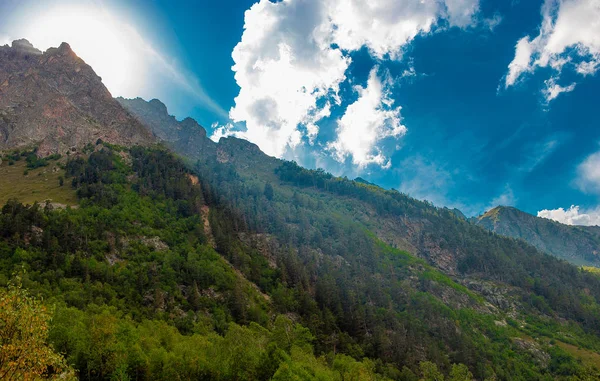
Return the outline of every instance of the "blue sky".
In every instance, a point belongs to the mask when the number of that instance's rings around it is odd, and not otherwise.
[[[472,216],[498,204],[515,206],[525,211],[573,224],[600,224],[600,132],[597,114],[600,84],[596,71],[600,66],[600,5],[594,0],[493,1],[489,0],[332,0],[238,1],[93,1],[85,2],[51,1],[46,3],[6,0],[0,4],[0,44],[24,36],[43,49],[67,39],[79,55],[95,67],[114,95],[160,98],[177,117],[193,116],[216,137],[230,133],[253,141],[269,154],[295,160],[308,167],[322,167],[336,175],[360,176],[387,188],[394,188],[442,206],[457,207]]]

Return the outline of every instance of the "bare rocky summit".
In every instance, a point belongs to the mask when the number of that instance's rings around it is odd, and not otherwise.
[[[0,150],[27,147],[35,145],[39,146],[38,155],[43,156],[55,153],[62,153],[72,147],[78,147],[101,139],[109,143],[125,145],[142,144],[149,144],[155,141],[154,135],[116,101],[91,67],[75,54],[67,43],[63,43],[57,48],[51,48],[42,53],[25,40],[16,40],[11,46],[0,46]]]

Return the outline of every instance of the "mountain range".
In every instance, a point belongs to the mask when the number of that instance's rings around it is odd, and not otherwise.
[[[443,380],[503,380],[598,379],[600,372],[600,277],[571,264],[597,265],[595,244],[600,228],[570,227],[501,206],[470,220],[457,210],[438,207],[361,179],[351,180],[268,156],[253,143],[230,136],[214,143],[194,119],[176,120],[159,100],[113,98],[97,76],[66,44],[42,53],[22,39],[0,49],[0,126],[1,174],[11,174],[10,182],[0,182],[7,197],[25,189],[42,204],[25,205],[11,198],[0,212],[0,283],[12,285],[8,295],[23,286],[33,296],[56,307],[43,340],[65,360],[46,368],[44,375],[67,376],[56,369],[69,368],[81,379],[200,379]],[[53,203],[47,186],[32,189],[32,179],[48,178],[57,173],[51,194],[68,195],[66,205]]]

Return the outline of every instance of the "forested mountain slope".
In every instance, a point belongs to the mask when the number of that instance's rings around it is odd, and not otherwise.
[[[600,228],[595,226],[569,226],[548,219],[536,217],[515,208],[499,206],[490,210],[475,220],[476,224],[494,232],[510,237],[523,239],[540,250],[578,265],[595,266],[600,266]]]
[[[254,145],[231,137],[220,142],[220,153],[190,169],[163,149],[121,148],[99,143],[93,151],[63,159],[67,185],[77,190],[80,208],[25,207],[11,200],[0,213],[0,251],[4,283],[15,271],[23,273],[23,286],[57,307],[48,339],[83,379],[106,379],[122,373],[137,378],[287,379],[305,374],[331,379],[346,377],[409,379],[432,373],[434,363],[441,372],[460,374],[460,363],[467,365],[476,378],[524,379],[593,374],[590,362],[581,363],[568,350],[571,343],[592,356],[599,348],[596,300],[600,286],[598,279],[540,253],[518,241],[503,238],[462,222],[449,212],[370,185],[337,178],[264,156]],[[507,255],[506,266],[523,267],[524,284],[501,275],[493,260],[486,270],[457,264],[455,277],[450,277],[423,260],[387,245],[369,230],[369,222],[354,207],[371,208],[385,220],[387,208],[404,205],[428,225],[435,216],[481,233],[481,254],[489,244],[501,245],[492,255]],[[537,262],[538,272],[527,267],[528,263],[508,255],[509,250]],[[243,163],[249,159],[258,164],[251,170]],[[587,284],[586,296],[574,288]],[[242,176],[236,168],[246,168]]]
[[[414,375],[412,371],[379,359],[367,360],[360,345],[347,333],[338,330],[334,316],[321,309],[314,293],[294,287],[295,254],[278,251],[268,256],[250,243],[258,237],[256,231],[233,228],[243,223],[240,215],[216,201],[220,196],[171,154],[162,149],[122,148],[100,143],[94,149],[59,159],[65,171],[66,184],[77,191],[79,208],[54,209],[50,204],[27,206],[11,200],[0,211],[0,278],[4,284],[17,272],[23,285],[35,296],[56,307],[47,339],[82,379],[106,379],[124,377],[140,379],[285,379],[309,375],[323,379],[339,379],[353,375],[373,379]],[[415,266],[415,270],[397,267],[399,272],[429,274],[452,293],[456,284],[428,266],[405,253],[396,252],[379,243],[373,246],[390,260]],[[301,306],[312,313],[312,332],[297,323],[304,319],[295,311]],[[468,294],[456,296],[469,304],[477,305],[476,296]],[[420,372],[418,360],[405,363],[416,372]],[[334,341],[330,342],[313,334],[330,335]],[[315,291],[310,279],[298,279]],[[465,370],[459,366],[454,366],[455,373]],[[331,264],[339,267],[340,257]],[[431,368],[433,364],[424,362],[422,366]],[[378,240],[369,236],[372,245]]]

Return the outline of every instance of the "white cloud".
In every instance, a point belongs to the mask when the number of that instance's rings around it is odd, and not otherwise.
[[[225,125],[220,125],[217,122],[213,123],[211,127],[213,131],[213,132],[209,138],[215,142],[219,142],[220,139],[224,137],[232,135],[235,136],[235,131],[231,131],[233,130],[233,125],[229,123]]]
[[[475,0],[445,0],[448,18],[451,25],[455,25],[461,27],[465,27],[471,24],[475,15],[479,9],[479,2]]]
[[[576,68],[576,71],[583,76],[592,75],[597,71],[599,66],[600,66],[600,62],[596,61],[591,61],[587,62],[585,61],[579,63]]]
[[[501,15],[497,13],[490,18],[489,18],[482,20],[483,25],[487,26],[487,27],[490,31],[494,31],[496,27],[500,25],[502,23],[503,19]]]
[[[337,139],[328,146],[338,161],[343,162],[348,156],[352,156],[352,162],[362,168],[369,164],[377,164],[384,167],[389,166],[390,162],[377,146],[378,142],[385,138],[392,137],[400,137],[406,133],[406,127],[401,124],[400,107],[393,107],[394,101],[390,98],[391,94],[387,83],[381,81],[377,74],[377,67],[371,71],[366,88],[357,85],[355,89],[359,95],[358,99],[347,107],[345,114],[338,120]]]
[[[600,11],[600,2],[596,0],[546,0],[542,8],[542,22],[538,36],[532,39],[528,36],[521,38],[516,46],[514,59],[509,65],[505,81],[505,87],[509,87],[515,84],[524,73],[532,72],[539,67],[550,67],[556,71],[555,77],[559,76],[563,67],[575,57],[580,60],[575,70],[582,75],[594,74],[598,69],[600,62]],[[553,99],[566,89],[572,90],[571,86],[564,88],[558,87],[554,84],[550,91],[545,90],[546,100]]]
[[[8,36],[0,34],[0,46],[9,45],[11,44],[12,40]]]
[[[531,56],[533,52],[531,44],[528,37],[524,37],[518,41],[515,50],[515,56],[513,60],[508,67],[509,71],[506,77],[505,83],[506,87],[512,86],[519,78],[523,72],[531,70],[530,65]]]
[[[556,83],[556,78],[551,78],[545,81],[546,88],[542,90],[542,92],[545,98],[547,103],[555,99],[562,93],[570,92],[574,90],[576,85],[577,84],[573,83],[565,87],[561,86]]]
[[[577,172],[578,176],[576,180],[576,183],[583,192],[590,193],[600,194],[600,152],[597,152],[587,157],[578,167]]]
[[[583,225],[587,226],[600,225],[600,207],[585,209],[581,209],[579,206],[573,205],[567,209],[560,208],[552,210],[542,210],[537,213],[538,217],[542,217],[558,221],[564,224],[573,225]],[[582,192],[600,195],[600,151],[588,156],[577,168],[577,176],[575,183]]]
[[[576,225],[591,226],[600,225],[600,208],[585,210],[581,210],[579,206],[572,206],[566,210],[562,208],[551,210],[542,210],[537,213],[537,216],[540,217],[554,220],[561,223],[569,225]]]
[[[277,2],[262,0],[246,11],[243,37],[232,53],[236,83],[241,87],[234,106],[230,111],[230,117],[234,123],[245,122],[246,131],[237,133],[257,144],[268,154],[281,157],[287,149],[297,147],[306,137],[311,143],[319,133],[318,122],[330,116],[331,107],[339,107],[342,103],[338,93],[341,84],[345,81],[351,53],[366,46],[374,57],[400,59],[402,48],[419,34],[430,32],[439,19],[447,19],[450,25],[463,27],[469,25],[478,9],[478,0],[285,0]]]

